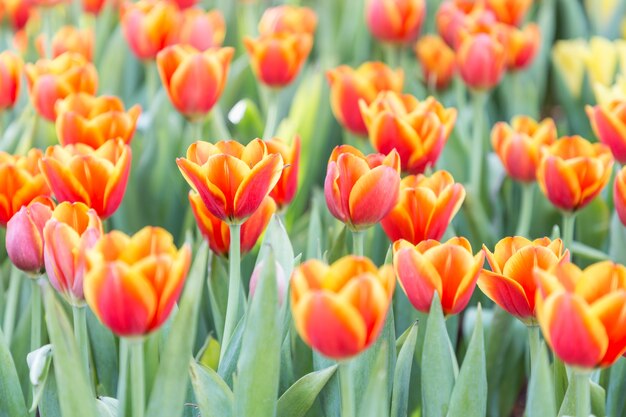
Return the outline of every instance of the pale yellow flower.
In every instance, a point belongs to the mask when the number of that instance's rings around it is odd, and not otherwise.
[[[594,83],[594,92],[596,100],[599,105],[605,105],[615,100],[626,101],[626,75],[619,74],[616,81],[611,87],[606,87],[599,83]]]
[[[618,0],[585,0],[584,5],[587,13],[596,28],[602,28],[609,24],[612,20],[618,4]]]
[[[576,39],[572,40],[563,40],[556,42],[552,50],[552,58],[554,63],[557,68],[560,75],[572,95],[577,98],[580,97],[583,80],[585,72],[585,63],[590,53],[589,47],[586,41],[582,39]]]
[[[618,59],[616,45],[611,41],[603,37],[592,37],[588,45],[589,53],[585,55],[585,63],[588,71],[589,79],[592,84],[599,83],[607,87],[612,84],[614,77]]]

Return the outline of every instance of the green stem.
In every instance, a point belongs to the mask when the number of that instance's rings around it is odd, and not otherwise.
[[[131,369],[132,409],[132,417],[143,417],[145,408],[145,386],[144,363],[143,339],[130,341],[131,359]]]
[[[529,232],[532,213],[533,203],[534,189],[532,183],[522,183],[522,194],[521,209],[517,226],[516,233],[517,236],[527,236]]]
[[[572,242],[573,244],[574,235],[575,217],[575,213],[569,212],[564,212],[563,215],[562,242],[563,240],[564,247],[571,250]]]
[[[240,233],[241,225],[238,224],[229,226],[230,238],[229,261],[229,276],[228,299],[225,320],[225,324],[220,356],[223,357],[236,325],[239,318],[239,295],[241,286],[240,271]]]
[[[354,388],[353,383],[353,376],[349,360],[339,364],[339,374],[341,398],[341,417],[356,417]]]
[[[402,48],[397,45],[392,43],[388,43],[383,45],[385,60],[388,66],[395,69],[400,66]]]
[[[485,156],[483,153],[483,141],[484,143],[483,133],[485,108],[484,107],[487,97],[487,93],[480,91],[472,91],[473,112],[474,124],[473,128],[472,151],[470,165],[471,169],[470,174],[470,190],[478,196],[480,192],[483,161]]]
[[[572,370],[574,380],[576,397],[576,417],[588,417],[591,413],[590,394],[589,371],[582,369],[575,368]]]
[[[20,270],[13,266],[11,272],[6,304],[4,314],[3,330],[7,346],[11,345],[12,336],[15,324],[15,319],[21,284],[22,275]]]
[[[86,306],[72,306],[73,317],[74,335],[79,348],[82,362],[88,375],[90,375],[89,356],[89,341],[87,333],[86,314]]]
[[[42,16],[42,23],[45,42],[44,47],[45,58],[52,59],[52,40],[54,36],[53,26],[52,23],[53,14],[52,8],[48,7],[42,7],[40,9]]]
[[[31,342],[30,347],[32,352],[40,347],[41,347],[41,316],[42,304],[41,289],[38,282],[39,277],[36,279],[32,279],[31,306]]]
[[[146,109],[150,108],[156,96],[159,86],[159,77],[153,61],[145,61],[144,67],[145,73]]]
[[[276,129],[278,125],[279,119],[279,95],[277,91],[270,90],[267,95],[267,99],[266,120],[265,128],[263,134],[263,139],[268,140],[272,138],[276,133]]]
[[[580,242],[572,241],[570,249],[572,255],[573,254],[590,260],[597,261],[603,261],[610,260],[610,256],[602,251],[586,245]]]
[[[353,231],[353,251],[354,255],[359,256],[364,256],[364,244],[365,232],[363,231]]]
[[[214,143],[220,140],[227,140],[231,139],[231,134],[226,124],[224,116],[221,108],[219,104],[216,104],[211,111],[210,115],[211,119],[212,133],[215,137],[210,141]]]
[[[82,15],[83,11],[82,4],[81,0],[72,0],[72,6],[71,8],[73,21],[75,27],[80,27],[80,19]]]
[[[537,359],[540,347],[540,330],[539,326],[535,325],[527,325],[529,343],[530,359],[530,369],[532,374]]]
[[[117,394],[119,414],[120,417],[126,417],[127,388],[128,386],[128,376],[129,350],[129,341],[125,338],[121,338],[119,346],[119,368],[118,381]]]

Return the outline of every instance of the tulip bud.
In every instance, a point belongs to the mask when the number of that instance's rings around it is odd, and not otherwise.
[[[282,306],[288,285],[288,276],[287,278],[285,272],[280,263],[275,261],[274,265],[275,271],[275,275],[273,278],[276,280],[278,292],[278,302],[280,306]],[[256,288],[265,268],[265,260],[261,260],[255,267],[251,275],[249,286],[249,296],[251,300],[254,295]]]
[[[36,8],[31,0],[14,0],[12,1],[4,1],[4,10],[9,21],[13,27],[14,30],[18,31],[22,31],[25,27],[29,20],[34,14]]]
[[[11,218],[7,224],[6,237],[6,247],[7,253],[12,263],[19,269],[34,275],[41,273],[44,268],[44,248],[43,229],[46,222],[52,215],[51,205],[53,207],[52,201],[47,204],[38,202],[34,202],[27,206],[22,206],[20,210]]]
[[[258,26],[259,32],[262,35],[284,32],[291,33],[307,33],[314,36],[317,24],[317,17],[314,10],[307,7],[298,7],[290,5],[279,5],[281,6],[271,7],[265,10],[261,18]]]
[[[56,58],[66,52],[71,52],[80,54],[88,61],[92,61],[94,45],[94,32],[90,29],[81,29],[71,26],[63,26],[53,35],[51,48],[52,54],[52,58]],[[37,37],[36,42],[37,51],[41,57],[45,57],[46,43],[48,41],[45,34],[42,34]]]
[[[507,25],[518,26],[522,23],[528,10],[532,4],[534,0],[486,0],[487,6],[495,15],[498,21]]]
[[[506,68],[506,50],[495,34],[485,33],[478,33],[463,36],[457,54],[457,63],[461,77],[466,84],[471,88],[479,90],[491,89],[499,83],[503,75]]]
[[[418,40],[416,47],[416,53],[421,65],[425,84],[431,87],[435,87],[438,89],[444,89],[450,82],[456,71],[456,57],[455,53],[440,37],[433,35],[425,35]]]
[[[217,48],[221,46],[224,40],[226,32],[226,27],[224,18],[218,10],[214,10],[207,12],[201,9],[193,8],[189,8],[182,11],[182,21],[179,29],[173,36],[169,43],[172,44],[184,44],[191,45],[199,51],[205,51],[212,48]]]
[[[562,79],[571,94],[574,98],[579,98],[581,93],[583,81],[585,74],[585,63],[590,52],[586,41],[579,39],[573,40],[560,40],[555,43],[552,49],[552,59],[559,75]]]
[[[511,27],[503,27],[502,34],[502,42],[505,48],[507,57],[507,67],[511,70],[522,70],[528,68],[532,63],[539,49],[541,41],[541,35],[539,30],[539,26],[533,23],[526,26],[522,29]]]
[[[12,108],[15,104],[19,96],[21,84],[21,79],[23,64],[22,59],[17,55],[10,51],[2,51],[0,54],[0,112],[6,109]]]
[[[366,11],[366,18],[368,27],[373,36],[383,42],[405,43],[413,41],[418,35],[425,16],[426,8],[426,4],[425,0],[369,0]]]
[[[486,9],[484,1],[464,0],[447,0],[442,3],[437,12],[436,17],[437,30],[441,36],[450,47],[456,50],[461,42],[461,34],[465,32],[472,33],[480,26],[489,26],[496,23],[495,15],[490,10]]]
[[[125,38],[134,54],[141,60],[150,60],[155,58],[158,52],[165,48],[168,44],[170,39],[178,28],[180,23],[180,13],[178,7],[174,4],[168,1],[146,0],[141,0],[137,2],[124,2],[121,9],[121,24]]]

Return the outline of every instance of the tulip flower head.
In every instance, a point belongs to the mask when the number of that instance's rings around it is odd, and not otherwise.
[[[314,36],[317,24],[317,16],[313,9],[306,7],[299,7],[286,4],[266,9],[261,17],[258,28],[260,34],[265,35],[284,32],[289,33],[306,33]]]
[[[618,74],[615,83],[608,87],[596,82],[593,86],[594,93],[596,101],[599,105],[604,106],[609,104],[614,101],[626,101],[626,78],[622,74]]]
[[[265,142],[269,153],[276,153],[281,155],[284,163],[284,168],[278,182],[271,192],[270,195],[276,203],[279,211],[284,210],[294,198],[297,191],[299,170],[300,152],[300,137],[296,135],[290,145],[278,138],[273,138]]]
[[[521,29],[511,26],[502,26],[502,31],[501,39],[506,51],[507,60],[507,66],[509,70],[523,70],[529,67],[532,63],[539,49],[541,41],[541,36],[538,24],[531,23]]]
[[[486,0],[487,6],[495,15],[498,21],[507,25],[518,26],[522,23],[529,9],[533,2],[533,0]]]
[[[626,163],[626,101],[616,100],[608,103],[594,106],[586,106],[586,110],[593,129],[599,140],[610,148],[616,160],[622,164]]]
[[[46,222],[52,215],[52,208],[53,204],[50,200],[49,203],[33,202],[27,206],[22,206],[18,212],[13,215],[7,224],[6,237],[6,249],[10,260],[17,268],[36,276],[44,269],[44,249],[43,229]]]
[[[204,10],[196,8],[188,8],[182,11],[182,20],[179,30],[173,35],[174,39],[169,42],[172,44],[184,44],[192,46],[199,51],[205,51],[212,48],[217,48],[221,46],[224,40],[226,32],[226,24],[223,16],[218,10],[214,10],[206,12]]]
[[[378,269],[369,259],[350,255],[342,258],[330,265],[317,260],[310,260],[302,264],[294,271],[291,281],[291,307],[297,331],[308,345],[325,356],[335,359],[344,359],[357,355],[371,345],[379,336],[387,314],[395,286],[395,279],[392,268],[388,265]]]
[[[503,76],[506,68],[507,61],[507,51],[501,41],[502,36],[496,26],[485,26],[483,30],[468,34],[464,32],[461,35],[461,40],[457,52],[457,63],[460,75],[466,85],[471,88],[477,90],[488,90],[494,87],[499,83]]]
[[[616,212],[623,225],[626,225],[626,168],[622,168],[618,173],[615,178],[614,182],[613,195],[613,199]]]
[[[91,14],[98,15],[102,10],[107,2],[112,3],[115,7],[119,6],[120,0],[82,0],[82,6],[84,11]]]
[[[173,3],[168,1],[148,0],[142,0],[135,2],[123,2],[120,12],[123,32],[131,50],[141,60],[153,60],[161,50],[168,46],[170,39],[179,27],[181,17],[178,7]]]
[[[477,27],[483,25],[487,26],[495,24],[496,20],[495,16],[491,10],[487,9],[484,1],[464,0],[446,0],[441,3],[436,15],[436,23],[438,32],[448,45],[452,48],[456,50],[461,42],[461,32],[473,33]]]
[[[433,35],[424,35],[418,41],[416,47],[416,53],[421,65],[425,84],[430,87],[434,87],[438,89],[443,89],[448,86],[456,71],[456,57],[455,53],[439,36]]]
[[[4,13],[14,30],[20,31],[24,28],[35,11],[35,6],[31,0],[13,0],[11,1],[3,1]]]
[[[88,61],[92,61],[94,45],[94,32],[90,29],[81,29],[71,26],[63,26],[53,35],[51,47],[52,58],[56,58],[66,52],[71,52],[80,54]],[[40,34],[36,40],[36,44],[38,52],[41,57],[45,57],[46,45],[47,40],[45,34]]]
[[[23,65],[22,59],[15,53],[7,50],[0,52],[0,112],[6,109],[13,108],[19,96],[21,85],[21,77]]]
[[[197,4],[199,0],[167,0],[174,3],[181,9],[186,9],[191,7]]]
[[[585,63],[590,52],[587,42],[581,39],[576,39],[572,40],[560,40],[555,43],[552,49],[552,59],[559,75],[572,96],[575,98],[580,98],[585,72]]]
[[[420,31],[422,23],[424,19],[426,10],[426,0],[369,0],[367,4],[366,13],[366,21],[369,29],[373,36],[382,42],[405,43],[410,42],[416,39]]]

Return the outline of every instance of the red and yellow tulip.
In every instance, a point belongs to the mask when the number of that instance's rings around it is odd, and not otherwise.
[[[457,52],[457,63],[460,75],[467,86],[473,89],[480,90],[485,90],[493,88],[499,83],[503,76],[506,69],[507,59],[507,50],[501,41],[502,37],[498,30],[494,29],[497,26],[487,26],[483,29],[469,34],[462,32],[460,43]]]
[[[487,9],[484,1],[450,0],[445,0],[440,6],[436,15],[436,23],[438,32],[448,45],[452,48],[456,50],[460,44],[462,32],[473,33],[477,27],[484,25],[488,26],[496,23],[495,15]]]
[[[56,58],[66,52],[71,52],[80,54],[88,61],[92,61],[94,45],[94,32],[90,29],[81,29],[71,26],[63,26],[53,35],[51,46],[52,58]],[[46,35],[42,34],[37,37],[36,44],[38,52],[41,57],[46,57]]]
[[[261,18],[258,27],[260,35],[285,32],[290,33],[306,33],[314,36],[317,24],[317,17],[314,10],[307,7],[300,7],[286,4],[281,6],[271,7],[265,10]]]
[[[20,270],[33,274],[39,274],[44,268],[44,247],[43,230],[47,220],[51,218],[52,212],[53,204],[50,200],[47,204],[39,202],[34,202],[26,206],[22,206],[18,212],[13,215],[7,224],[6,235],[6,250],[9,258],[13,264]]]
[[[168,1],[146,0],[142,0],[135,2],[123,2],[120,12],[121,16],[120,20],[124,35],[132,52],[141,60],[150,60],[155,58],[159,51],[169,45],[171,39],[179,28],[181,16],[178,7],[173,3]]]
[[[415,50],[421,65],[425,84],[439,89],[443,89],[448,86],[456,71],[456,56],[454,51],[445,43],[441,37],[434,35],[424,35],[418,40]]]
[[[616,160],[622,164],[626,163],[626,101],[615,100],[607,103],[594,106],[587,106],[586,110],[593,129],[599,140],[610,148]]]
[[[487,7],[494,13],[498,21],[507,25],[518,26],[523,22],[525,16],[533,2],[533,0],[486,0]]]
[[[204,10],[196,8],[189,8],[182,11],[182,21],[180,27],[174,36],[170,43],[176,43],[190,45],[200,51],[205,51],[212,48],[216,48],[221,46],[224,40],[226,32],[226,25],[223,15],[217,10],[213,10],[206,12]]]
[[[366,9],[366,21],[369,29],[373,36],[377,39],[384,42],[403,43],[410,42],[416,39],[419,33],[426,11],[426,0],[369,0]]]
[[[531,23],[521,29],[511,26],[502,26],[502,42],[506,51],[508,69],[513,70],[522,70],[528,68],[532,63],[539,50],[541,42],[541,33],[537,24]]]
[[[0,54],[0,112],[6,109],[13,108],[19,96],[21,85],[21,81],[23,62],[21,58],[16,54],[10,51],[2,51]]]
[[[626,167],[623,167],[618,173],[615,177],[614,183],[613,194],[613,199],[616,212],[623,225],[626,225]]]
[[[284,168],[278,182],[271,192],[270,195],[276,203],[279,211],[283,210],[289,205],[296,195],[298,184],[300,153],[300,137],[296,135],[290,144],[278,138],[273,138],[265,142],[269,153],[276,153],[281,155],[284,163]]]

